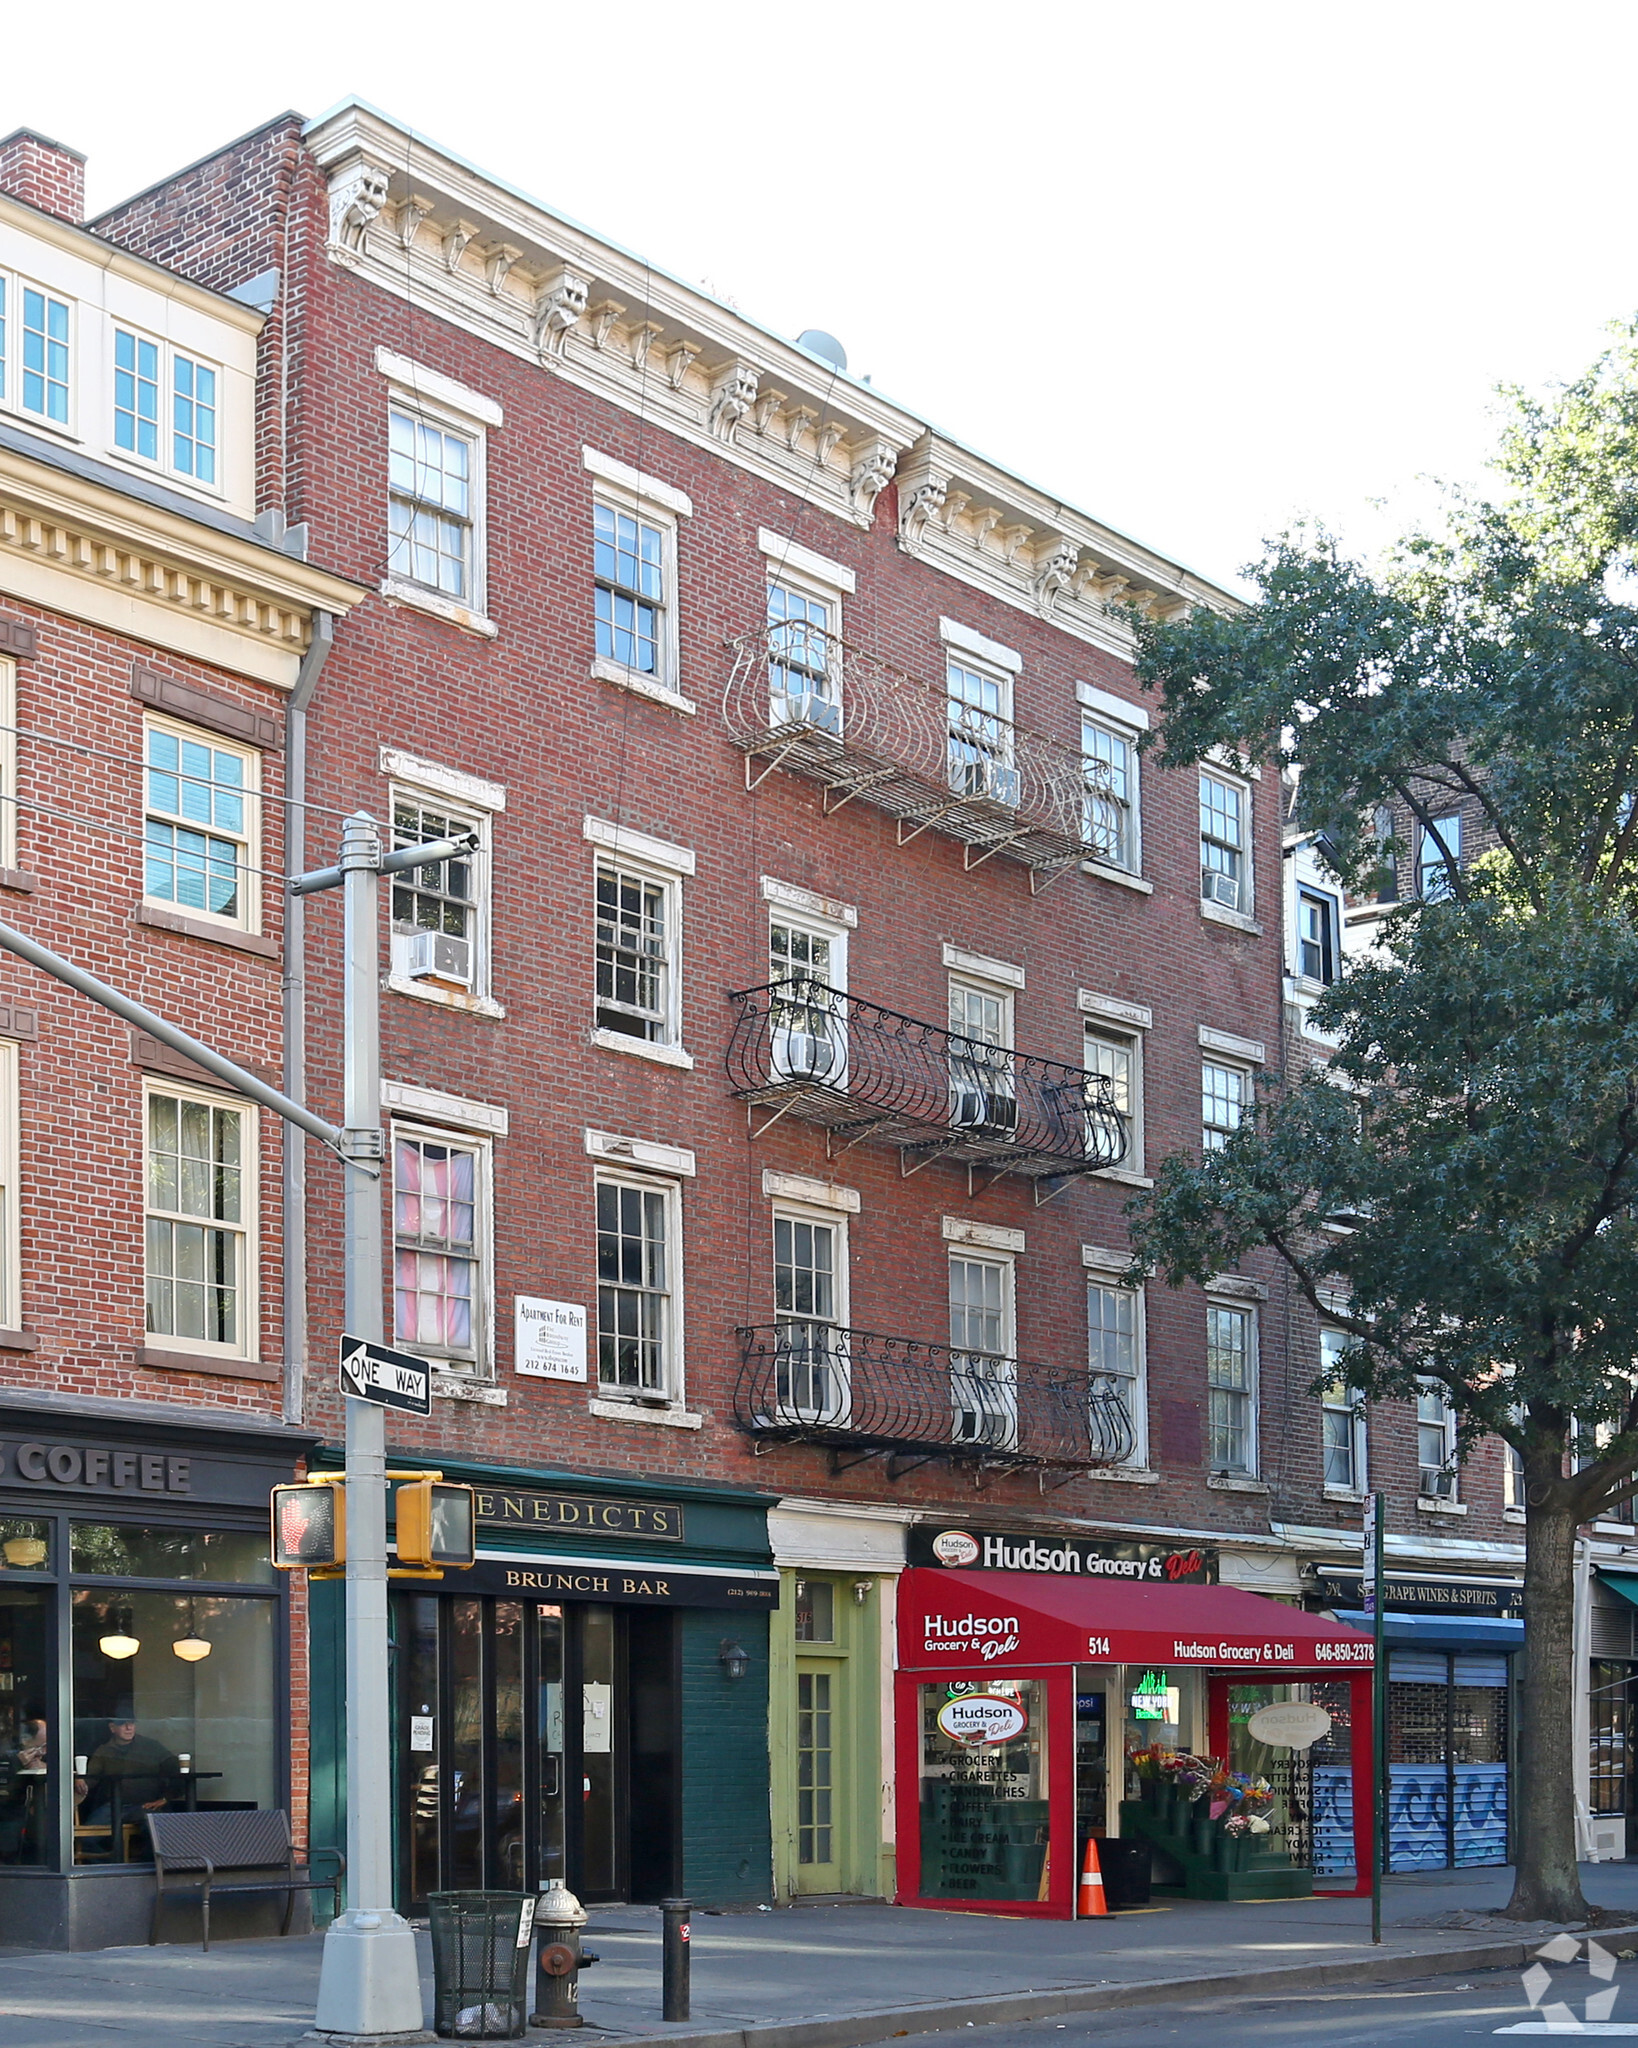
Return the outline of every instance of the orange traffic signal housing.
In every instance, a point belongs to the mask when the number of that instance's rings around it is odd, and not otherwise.
[[[395,1500],[397,1566],[402,1570],[467,1569],[475,1562],[475,1499],[472,1487],[429,1478],[413,1479],[398,1485]]]

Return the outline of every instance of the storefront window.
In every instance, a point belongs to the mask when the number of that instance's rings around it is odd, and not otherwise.
[[[6,1571],[46,1571],[50,1565],[50,1523],[41,1520],[0,1517],[0,1556]]]
[[[584,1890],[613,1896],[616,1884],[614,1791],[615,1787],[614,1723],[615,1713],[615,1623],[612,1609],[590,1605],[582,1611],[582,1676],[583,1852]]]
[[[146,1856],[144,1810],[264,1808],[275,1804],[274,1665],[277,1607],[272,1599],[120,1588],[79,1588],[72,1593],[73,1727],[76,1862],[123,1861]]]
[[[204,1531],[76,1522],[71,1529],[71,1569],[76,1575],[271,1585],[274,1579],[265,1532],[237,1531]]]
[[[834,1585],[829,1580],[798,1578],[795,1583],[794,1635],[798,1642],[829,1644],[835,1642],[834,1603]]]
[[[931,1898],[1040,1901],[1048,1880],[1048,1762],[1045,1685],[1038,1680],[995,1680],[981,1686],[952,1682],[921,1685],[918,1689],[921,1733],[921,1896]]]
[[[565,1757],[566,1739],[563,1674],[564,1652],[564,1621],[561,1607],[537,1606],[539,1689],[539,1723],[541,1808],[540,1823],[540,1873],[542,1878],[565,1878]]]
[[[0,1583],[0,1865],[38,1865],[49,1861],[48,1763],[47,1746],[52,1693],[47,1684],[49,1591]],[[7,1531],[39,1525],[0,1523]],[[0,1544],[19,1540],[7,1535]]]
[[[400,1595],[394,1604],[395,1646],[403,1688],[401,1697],[402,1733],[406,1760],[404,1834],[409,1898],[418,1902],[440,1887],[439,1863],[440,1807],[437,1755],[438,1683],[438,1599],[429,1595]]]

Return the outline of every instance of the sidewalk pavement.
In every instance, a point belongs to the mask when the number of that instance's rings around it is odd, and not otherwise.
[[[1456,1968],[1522,1967],[1546,1930],[1427,1924],[1499,1909],[1512,1887],[1508,1870],[1393,1877],[1384,1888],[1384,1946],[1369,1944],[1369,1900],[1324,1898],[1247,1905],[1170,1901],[1103,1921],[1061,1923],[894,1907],[875,1902],[837,1901],[766,1912],[694,1915],[692,2021],[661,2023],[661,1928],[656,1908],[592,1908],[585,1944],[604,1959],[581,1979],[589,2048],[624,2048],[675,2037],[691,2048],[843,2048],[970,2023],[1007,2022],[1206,1993],[1227,1997],[1434,1974]],[[206,1956],[196,1947],[125,1948],[84,1955],[0,1950],[0,2043],[15,2048],[285,2048],[311,2025],[323,1936],[221,1943]],[[1638,1864],[1583,1867],[1584,1888],[1591,1902],[1616,1910],[1631,1931],[1600,1933],[1613,1949],[1638,1948]],[[431,2011],[430,1957],[424,1932],[419,1936],[427,2011]]]

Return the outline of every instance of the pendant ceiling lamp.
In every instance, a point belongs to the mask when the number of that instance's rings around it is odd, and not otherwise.
[[[194,1603],[190,1598],[188,1634],[172,1643],[172,1652],[178,1658],[189,1663],[196,1663],[211,1656],[213,1645],[198,1633]]]
[[[99,1638],[98,1647],[107,1656],[116,1660],[124,1660],[135,1656],[141,1647],[140,1642],[131,1632],[131,1616],[127,1612],[113,1616],[111,1630]]]

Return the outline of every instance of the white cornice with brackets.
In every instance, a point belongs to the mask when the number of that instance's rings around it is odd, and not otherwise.
[[[921,424],[855,382],[714,301],[503,187],[367,108],[353,104],[309,129],[307,142],[330,179],[329,255],[400,298],[585,388],[861,527],[870,525],[876,500]]]

